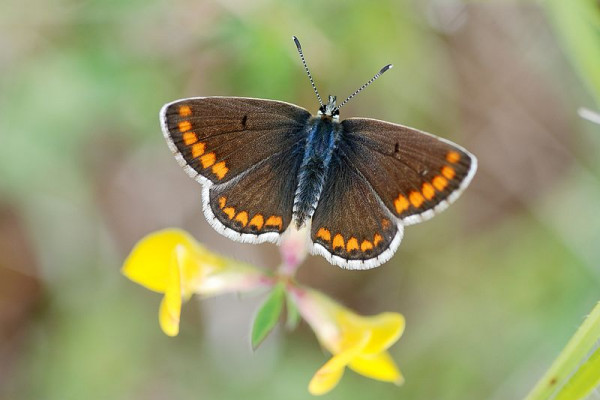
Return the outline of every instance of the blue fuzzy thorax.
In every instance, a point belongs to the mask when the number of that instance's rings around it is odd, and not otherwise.
[[[298,186],[295,194],[294,205],[294,217],[297,227],[300,228],[307,219],[311,218],[321,194],[331,161],[332,155],[337,145],[338,140],[342,130],[341,125],[336,121],[329,117],[323,117],[319,116],[310,118],[306,128],[307,132],[306,145],[298,177]]]

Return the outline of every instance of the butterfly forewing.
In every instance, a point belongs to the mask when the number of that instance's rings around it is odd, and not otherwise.
[[[290,223],[299,165],[306,137],[305,126],[310,114],[304,109],[284,102],[246,98],[220,97],[181,99],[164,106],[160,113],[162,128],[168,143],[177,160],[191,177],[204,184],[203,199],[205,216],[217,231],[232,239],[247,242],[277,241],[280,235]]]
[[[344,132],[340,149],[348,158],[352,164],[368,181],[386,207],[406,225],[417,223],[432,217],[435,213],[441,211],[457,198],[469,183],[475,173],[477,162],[475,157],[462,148],[450,142],[411,128],[376,120],[352,118],[341,122]]]
[[[310,116],[309,112],[299,107],[284,102],[246,98],[220,97],[181,99],[164,106],[161,112],[161,121],[166,138],[172,150],[182,165],[193,178],[199,175],[214,183],[223,183],[229,181],[250,168],[273,155],[291,147],[303,139],[303,129]]]

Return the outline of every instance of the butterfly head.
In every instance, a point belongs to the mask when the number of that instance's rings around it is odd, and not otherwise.
[[[336,96],[329,95],[327,104],[320,107],[318,113],[319,116],[324,119],[334,119],[335,121],[339,121],[339,110],[336,105]]]
[[[351,99],[377,79],[384,73],[392,67],[392,63],[383,67],[376,75],[363,85],[347,98],[338,106],[336,104],[336,96],[329,95],[327,104],[324,104],[316,87],[305,60],[299,40],[294,35],[293,38],[302,62],[311,84],[314,91],[321,106],[319,109],[318,114],[322,119],[328,119],[337,122],[339,121],[339,109],[347,103]]]

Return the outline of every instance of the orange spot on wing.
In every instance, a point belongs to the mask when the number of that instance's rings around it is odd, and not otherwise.
[[[364,241],[361,244],[361,251],[364,252],[368,251],[373,249],[373,245],[370,241],[366,240],[362,240]]]
[[[187,121],[182,121],[178,123],[178,127],[180,131],[181,132],[185,132],[191,130],[192,126],[190,122],[186,120]]]
[[[439,191],[442,191],[447,187],[448,183],[447,179],[442,176],[438,175],[434,177],[432,181],[433,186]]]
[[[435,198],[435,190],[433,186],[429,183],[424,183],[422,187],[422,193],[424,197],[428,200],[431,200],[434,196]]]
[[[409,198],[410,202],[415,208],[418,208],[423,204],[424,200],[423,194],[422,196],[420,192],[414,191],[409,194]]]
[[[193,158],[196,158],[204,154],[205,148],[205,144],[201,142],[199,143],[197,143],[193,144],[192,149],[192,154]]]
[[[191,145],[197,142],[198,139],[196,134],[195,133],[190,131],[191,132],[186,132],[183,134],[183,138],[185,145]]]
[[[442,176],[443,174],[446,178],[451,179],[456,175],[456,171],[454,171],[454,168],[447,166],[443,167],[442,168]]]
[[[378,246],[383,240],[383,237],[380,235],[375,233],[373,242],[374,246]]]
[[[249,225],[252,226],[256,227],[257,230],[261,230],[263,226],[264,222],[264,219],[262,215],[260,214],[256,214],[250,221]]]
[[[235,220],[236,221],[241,223],[242,227],[244,227],[247,225],[248,221],[248,214],[246,211],[242,211],[236,215]]]
[[[449,151],[446,155],[446,160],[451,163],[455,163],[459,161],[461,157],[459,152],[454,151]]]
[[[316,237],[328,242],[331,240],[331,235],[330,231],[322,227],[317,231]]]
[[[216,159],[216,156],[214,152],[213,152],[206,154],[201,157],[200,160],[203,167],[203,168],[207,168],[211,166],[215,163]]]
[[[282,228],[282,218],[278,216],[271,216],[266,220],[265,225],[266,226],[277,227],[280,231]]]
[[[232,207],[227,207],[223,209],[223,211],[227,216],[230,220],[235,216],[235,209]]]
[[[179,108],[179,115],[182,117],[186,117],[192,114],[191,108],[189,106],[185,105],[181,105]]]
[[[397,213],[400,214],[409,208],[410,204],[406,197],[402,196],[404,195],[399,195],[397,199],[394,200],[394,205]]]
[[[357,240],[355,237],[351,237],[348,241],[346,247],[346,249],[348,253],[354,250],[358,250],[359,249],[359,245]]]
[[[455,172],[454,168],[453,168],[449,166],[444,166],[441,171],[442,175],[449,180],[452,180],[455,176],[456,172]]]
[[[345,243],[343,238],[341,234],[336,234],[333,239],[333,241],[332,246],[334,250],[341,247],[342,249],[345,247]]]
[[[214,164],[212,168],[212,172],[221,180],[226,175],[229,170],[224,161],[221,161],[221,162]]]
[[[227,201],[226,197],[222,196],[223,197],[220,197],[218,201],[219,201],[219,208],[222,209],[224,208],[226,204],[226,199]]]

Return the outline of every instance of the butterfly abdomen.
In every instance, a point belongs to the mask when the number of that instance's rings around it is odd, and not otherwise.
[[[319,200],[327,174],[331,160],[332,154],[336,146],[337,140],[341,131],[341,127],[337,122],[319,117],[313,117],[307,125],[307,134],[306,145],[301,166],[298,175],[298,186],[295,194],[293,211],[294,215],[294,219],[298,228],[302,226],[307,220],[311,218]]]

